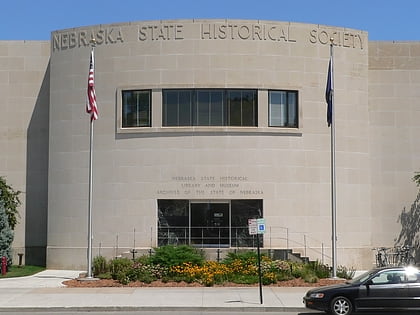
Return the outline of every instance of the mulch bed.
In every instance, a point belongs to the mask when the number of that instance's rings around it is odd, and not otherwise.
[[[203,287],[203,285],[195,282],[191,283],[181,282],[176,282],[168,281],[170,282],[155,281],[149,284],[141,282],[132,282],[126,285],[124,285],[115,280],[103,279],[88,281],[85,280],[83,281],[77,279],[73,279],[62,282],[65,285],[72,288],[79,287],[85,288],[88,287],[96,288],[101,287]],[[321,279],[316,283],[309,283],[299,278],[290,280],[278,282],[279,283],[263,286],[270,287],[313,287],[322,286],[340,283],[342,283],[346,280],[338,279]],[[221,285],[215,285],[212,287],[251,287],[258,286],[258,284],[246,285],[247,284],[225,283]]]

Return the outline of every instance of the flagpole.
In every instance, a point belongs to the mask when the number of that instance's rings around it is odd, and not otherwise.
[[[90,125],[90,139],[89,162],[89,190],[88,213],[88,253],[87,257],[88,261],[87,272],[87,278],[92,278],[92,200],[93,184],[92,186],[93,178],[93,172],[92,168],[93,160],[93,126],[94,120],[91,120]]]
[[[333,37],[330,40],[330,48],[331,78],[331,88],[332,92],[331,99],[332,104],[331,109],[331,173],[331,194],[332,216],[331,214],[332,222],[332,262],[333,268],[332,277],[335,278],[337,277],[337,239],[336,216],[336,167],[335,158],[336,160],[335,151],[335,121],[334,98],[335,95],[334,90],[334,75],[333,66],[334,62],[333,47]]]
[[[92,275],[92,237],[93,239],[92,232],[92,207],[93,185],[93,134],[94,128],[93,130],[94,119],[90,119],[90,136],[89,159],[89,186],[88,209],[88,242],[87,265],[87,278],[89,279],[93,278]],[[92,55],[94,55],[94,51],[96,44],[96,42],[93,38],[91,42],[92,46]],[[93,65],[94,68],[94,62]]]

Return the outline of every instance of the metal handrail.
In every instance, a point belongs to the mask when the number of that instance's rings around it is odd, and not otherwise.
[[[185,244],[204,247],[217,247],[224,248],[229,247],[233,248],[240,247],[256,247],[256,237],[248,234],[248,226],[232,227],[211,227],[205,226],[189,227],[185,226],[169,227],[159,226],[160,233],[158,233],[158,239],[159,245],[174,244]],[[275,246],[275,248],[292,249],[296,251],[302,251],[303,256],[308,257],[314,256],[319,257],[323,264],[326,260],[331,261],[331,256],[325,253],[326,249],[324,243],[313,238],[302,232],[290,232],[290,228],[278,226],[269,226],[266,228],[265,237],[266,240],[263,245],[270,250],[274,248],[272,244],[274,240],[278,244],[283,242],[286,246]],[[300,237],[292,237],[292,235],[298,236]]]

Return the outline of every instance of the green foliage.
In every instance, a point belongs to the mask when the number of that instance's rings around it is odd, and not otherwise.
[[[94,270],[98,272],[101,278],[111,275],[113,279],[117,280],[124,285],[134,281],[149,283],[159,279],[165,282],[172,281],[179,282],[183,281],[188,283],[197,282],[207,286],[229,282],[240,284],[255,284],[259,282],[258,263],[258,256],[254,251],[229,253],[223,262],[205,261],[202,252],[188,246],[174,246],[170,245],[156,249],[155,254],[150,257],[144,256],[137,258],[134,262],[127,258],[120,258],[114,259],[107,263],[104,257],[97,256],[94,261]],[[274,260],[262,254],[260,263],[261,269],[261,280],[264,285],[274,284],[278,282],[295,278],[300,278],[309,283],[316,283],[321,278],[330,277],[330,268],[319,262],[302,263]],[[349,270],[344,267],[339,267],[339,276],[345,278],[354,276],[354,270]]]
[[[178,246],[168,245],[162,247],[156,248],[154,255],[150,257],[150,261],[152,264],[164,266],[168,268],[174,266],[181,265],[184,263],[190,263],[196,265],[202,265],[205,261],[204,257],[203,252],[195,248],[190,246],[184,245]]]
[[[241,251],[239,252],[229,252],[226,257],[223,261],[224,264],[230,264],[237,260],[241,261],[244,265],[253,264],[257,264],[258,260],[258,256],[256,252],[252,251]]]
[[[291,263],[291,273],[292,277],[297,278],[302,278],[306,282],[311,283],[315,283],[321,278],[325,278],[330,276],[330,271],[329,267],[320,263],[318,261],[314,262],[310,262],[305,264],[301,263]]]
[[[40,266],[24,265],[20,266],[14,265],[12,265],[4,276],[0,274],[0,278],[7,278],[20,277],[29,276],[45,270],[45,267]]]
[[[308,269],[314,273],[317,278],[326,278],[330,276],[331,274],[331,272],[330,267],[327,266],[323,264],[318,261],[313,261],[315,262],[310,262],[306,265],[307,269]]]
[[[133,263],[130,259],[126,258],[116,258],[110,261],[110,268],[112,279],[117,280],[123,284],[126,284],[130,282],[130,280],[127,276],[127,274],[132,267]]]
[[[348,269],[347,267],[343,266],[339,266],[337,267],[337,271],[336,273],[338,278],[351,279],[354,277],[355,273],[355,269],[353,268]]]
[[[258,275],[251,275],[237,274],[232,277],[231,281],[238,284],[254,284],[259,283],[259,279]]]
[[[0,258],[4,256],[5,257],[7,258],[7,265],[9,268],[12,264],[12,253],[11,246],[14,238],[14,234],[10,226],[9,225],[8,219],[4,205],[3,201],[0,200]]]
[[[417,184],[415,185],[420,186],[420,172],[415,172],[415,174],[413,178],[411,179]]]
[[[310,283],[314,283],[318,282],[319,279],[313,271],[307,270],[302,274],[302,278],[305,282]]]
[[[11,186],[7,184],[5,178],[0,176],[0,200],[3,201],[10,228],[13,230],[18,222],[19,215],[18,211],[18,207],[21,203],[19,196],[22,193],[19,191],[15,191]]]
[[[105,257],[101,256],[95,256],[93,260],[93,274],[96,276],[103,274],[107,274],[110,270],[109,271],[109,266]]]

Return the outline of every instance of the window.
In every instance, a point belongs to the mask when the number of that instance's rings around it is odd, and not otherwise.
[[[214,89],[192,89],[190,90],[163,90],[163,117],[162,122],[163,126],[257,126],[257,90],[236,90]]]
[[[298,128],[298,102],[297,91],[269,91],[269,127],[287,127]]]
[[[122,128],[145,127],[151,127],[151,94],[150,90],[126,90],[122,92]]]

